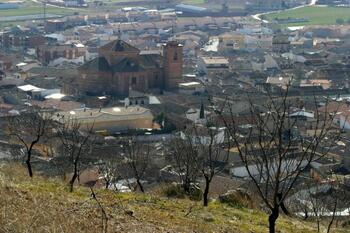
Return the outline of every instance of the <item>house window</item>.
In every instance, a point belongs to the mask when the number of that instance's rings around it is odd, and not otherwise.
[[[131,81],[132,85],[136,85],[137,84],[137,80],[136,77],[132,77],[132,83]]]

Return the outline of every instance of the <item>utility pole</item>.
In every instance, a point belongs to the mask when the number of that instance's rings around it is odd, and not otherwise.
[[[41,3],[43,3],[43,16],[44,28],[44,32],[46,32],[46,4],[47,4],[46,0],[45,0]]]

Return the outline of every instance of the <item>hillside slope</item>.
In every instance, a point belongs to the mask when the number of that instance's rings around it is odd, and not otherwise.
[[[91,198],[90,189],[81,187],[75,189],[74,193],[69,193],[65,184],[58,180],[36,176],[32,180],[27,176],[23,167],[16,165],[1,165],[0,170],[0,214],[0,232],[102,232],[102,225],[101,210],[95,200]],[[105,190],[95,190],[97,198],[101,203],[108,215],[107,232],[221,232],[267,232],[267,215],[259,211],[242,208],[236,208],[213,201],[208,208],[203,208],[200,202],[195,202],[185,199],[168,199],[155,194],[120,194]],[[287,233],[314,232],[314,226],[310,223],[306,223],[290,218],[282,217],[278,222],[279,232]],[[336,232],[347,232],[340,230]]]

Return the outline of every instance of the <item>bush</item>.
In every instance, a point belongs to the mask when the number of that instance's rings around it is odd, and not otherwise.
[[[173,184],[168,186],[163,189],[163,192],[166,197],[173,198],[185,198],[186,195],[184,191],[181,187],[180,185]]]
[[[180,184],[172,184],[168,186],[167,186],[163,189],[163,193],[166,197],[173,198],[179,198],[181,199],[187,197],[194,201],[201,201],[202,199],[203,193],[199,187],[195,185],[193,185],[190,189],[190,193],[187,193],[185,192]]]
[[[350,227],[350,220],[348,220],[342,223],[342,227],[345,228],[349,229]]]
[[[203,196],[203,192],[202,191],[197,185],[193,185],[190,189],[190,190],[189,198],[192,200],[197,201],[201,201]]]
[[[247,191],[242,189],[239,189],[235,190],[231,190],[226,193],[219,196],[219,199],[221,203],[225,203],[231,206],[236,207],[247,207],[251,208],[253,207],[253,203],[251,198]]]

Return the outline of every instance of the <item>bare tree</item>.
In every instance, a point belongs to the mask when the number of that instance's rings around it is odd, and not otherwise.
[[[18,142],[22,144],[25,148],[26,161],[25,161],[27,168],[29,176],[33,178],[33,173],[31,164],[31,160],[33,151],[35,145],[37,145],[42,138],[46,136],[51,126],[51,114],[47,112],[40,113],[35,110],[30,110],[19,115],[9,118],[8,127],[10,132],[10,136],[14,137]]]
[[[203,176],[205,180],[205,188],[203,194],[203,205],[208,207],[208,200],[210,185],[214,177],[215,176],[224,169],[224,165],[225,165],[228,159],[229,153],[229,145],[224,152],[222,147],[225,140],[225,136],[223,139],[217,138],[217,127],[208,129],[209,143],[204,146],[202,156],[202,162],[201,171]]]
[[[316,219],[317,226],[318,232],[321,232],[321,221],[325,222],[325,219],[329,219],[329,222],[327,223],[326,232],[329,233],[331,232],[334,222],[339,215],[340,210],[341,212],[345,208],[349,208],[349,202],[348,198],[349,193],[343,185],[341,185],[341,180],[337,179],[330,179],[327,184],[316,184],[313,189],[309,189],[309,198],[308,200],[311,205],[313,215]]]
[[[114,161],[110,161],[104,162],[98,165],[98,170],[100,174],[101,174],[105,184],[105,188],[108,189],[110,188],[113,182],[114,182],[120,177],[119,172],[118,166],[118,162],[113,160]]]
[[[212,181],[214,177],[224,169],[226,164],[228,160],[229,152],[229,140],[227,140],[226,135],[225,129],[214,126],[214,123],[208,122],[205,126],[201,125],[193,125],[186,133],[190,133],[190,135],[186,135],[184,138],[191,141],[188,142],[188,145],[194,147],[190,149],[196,153],[194,154],[198,155],[199,169],[204,179],[205,183],[203,194],[203,205],[208,206],[209,189]],[[225,150],[225,143],[227,143],[227,147]]]
[[[317,232],[319,233],[320,231],[320,224],[321,220],[320,215],[320,208],[319,210],[320,204],[320,199],[315,196],[312,192],[311,187],[308,189],[309,199],[310,197],[311,210],[314,215],[315,221],[316,219],[317,227]],[[315,193],[318,193],[319,191],[319,187],[317,184],[316,188]],[[307,210],[308,206],[306,206],[306,211],[309,211]],[[305,217],[307,217],[306,214]]]
[[[317,232],[320,232],[321,228],[321,210],[322,212],[321,203],[321,199],[319,195],[322,189],[320,184],[312,182],[306,182],[302,189],[301,189],[291,196],[287,201],[290,209],[296,213],[296,215],[301,217],[305,220],[312,218],[316,223],[317,228]]]
[[[328,111],[321,113],[318,111],[316,98],[314,98],[315,106],[315,111],[314,115],[315,121],[312,135],[304,136],[298,134],[298,128],[300,121],[299,117],[292,117],[293,98],[288,97],[289,90],[289,86],[281,96],[273,96],[267,91],[267,100],[262,106],[266,111],[261,111],[249,97],[250,115],[252,126],[247,132],[242,132],[233,112],[233,107],[228,100],[223,109],[216,111],[224,122],[246,170],[260,197],[270,211],[269,220],[269,232],[274,233],[276,221],[280,214],[280,208],[286,214],[290,214],[285,206],[284,201],[296,184],[298,179],[308,166],[312,162],[326,155],[328,151],[321,151],[320,147],[331,147],[331,144],[337,141],[337,134],[330,135],[329,132],[332,127],[333,118],[329,115]]]
[[[134,188],[135,192],[138,186],[139,190],[144,193],[145,191],[142,182],[143,177],[144,178],[145,174],[150,162],[150,148],[149,144],[142,143],[138,141],[137,141],[136,137],[132,136],[126,139],[123,143],[123,150],[127,161],[126,162],[133,176],[135,177],[137,185]]]
[[[190,134],[184,134],[185,138],[177,137],[171,141],[170,145],[171,157],[174,168],[178,175],[183,189],[185,193],[190,194],[191,190],[191,186],[196,183],[200,174],[200,157],[199,150],[194,146],[194,142],[192,139]]]
[[[60,121],[57,125],[57,132],[62,144],[65,156],[68,156],[73,166],[73,174],[69,182],[70,192],[73,192],[74,183],[79,176],[79,170],[81,157],[85,154],[90,153],[90,149],[93,144],[94,140],[93,135],[93,125],[89,126],[85,129],[82,126],[77,120],[71,119],[66,119]]]

